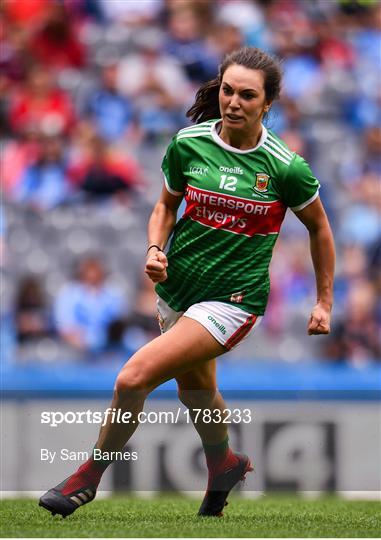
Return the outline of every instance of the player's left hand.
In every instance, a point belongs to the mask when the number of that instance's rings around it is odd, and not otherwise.
[[[314,307],[311,314],[307,330],[309,335],[330,334],[330,322],[331,316],[330,309],[321,305],[319,302]]]

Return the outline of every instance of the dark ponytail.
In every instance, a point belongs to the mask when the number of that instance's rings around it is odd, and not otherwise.
[[[264,73],[264,85],[266,102],[271,103],[279,97],[281,86],[282,73],[280,64],[278,60],[260,49],[252,47],[243,47],[226,56],[219,68],[219,75],[214,79],[203,84],[197,92],[195,102],[185,115],[195,123],[200,123],[211,119],[220,118],[219,102],[218,95],[222,79],[226,69],[232,65],[241,65],[249,69],[260,70]]]
[[[203,84],[199,89],[196,94],[195,102],[191,108],[187,111],[186,116],[192,119],[193,122],[200,123],[210,119],[218,118],[220,117],[219,102],[218,97],[220,85],[220,79],[218,77]]]

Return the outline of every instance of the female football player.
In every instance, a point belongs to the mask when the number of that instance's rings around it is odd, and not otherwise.
[[[94,455],[70,477],[41,497],[40,504],[52,512],[66,516],[94,498],[102,474],[111,461],[111,452],[120,451],[138,426],[138,416],[149,393],[160,384],[172,378],[176,378],[180,399],[195,420],[193,409],[214,410],[215,420],[224,419],[225,404],[216,384],[216,358],[236,346],[256,327],[264,313],[269,291],[269,262],[286,211],[289,207],[308,229],[312,259],[316,277],[317,298],[308,321],[308,334],[329,334],[334,266],[334,245],[331,230],[319,196],[319,184],[306,162],[272,132],[264,127],[263,119],[280,93],[281,71],[277,61],[257,48],[243,48],[228,55],[220,67],[218,77],[201,87],[188,114],[196,124],[179,131],[170,144],[163,162],[164,187],[148,223],[148,245],[145,272],[156,285],[158,296],[158,314],[162,335],[149,343],[132,356],[117,376],[111,407],[130,412],[135,422],[124,424],[108,421],[101,431],[95,447],[105,459],[95,460]],[[229,447],[226,423],[193,421],[204,447],[209,475],[206,494],[199,510],[201,516],[220,516],[232,487],[253,468],[248,457],[233,452]],[[177,210],[184,196],[186,201],[185,213],[176,224]],[[164,252],[168,239],[173,234],[168,253]]]

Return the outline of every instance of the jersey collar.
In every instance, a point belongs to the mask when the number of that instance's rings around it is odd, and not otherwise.
[[[253,148],[242,150],[236,148],[226,143],[222,140],[218,134],[217,129],[217,124],[221,123],[221,119],[217,119],[212,126],[211,133],[213,140],[220,146],[226,150],[232,152],[239,154],[245,154],[250,153],[260,148],[265,141],[267,137],[268,131],[262,123],[262,134],[260,139],[257,145]]]

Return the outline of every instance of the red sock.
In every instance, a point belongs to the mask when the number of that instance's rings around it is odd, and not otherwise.
[[[80,466],[78,470],[70,477],[62,491],[62,495],[66,495],[85,486],[91,485],[97,488],[104,472],[111,462],[99,461],[94,461],[92,455],[84,464]]]
[[[215,445],[204,445],[204,449],[210,478],[222,473],[226,470],[238,464],[238,459],[229,447],[228,438],[226,438],[223,442]]]

